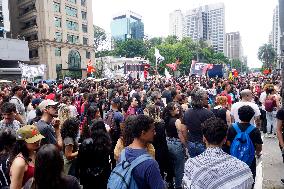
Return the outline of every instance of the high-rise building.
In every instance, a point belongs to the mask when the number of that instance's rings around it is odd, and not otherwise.
[[[135,39],[141,39],[141,41],[144,37],[144,24],[142,21],[142,16],[139,15],[131,11],[127,11],[124,13],[120,13],[114,16],[111,23],[111,33],[114,40],[118,40]]]
[[[184,35],[184,16],[181,10],[175,10],[174,12],[170,13],[169,18],[169,35],[176,36],[180,39],[182,39]]]
[[[188,11],[185,16],[185,35],[192,38],[194,40],[204,40],[211,44],[215,52],[225,52],[224,44],[225,46],[225,8],[223,3],[219,3],[217,4],[207,5],[192,9]]]
[[[29,52],[30,60],[29,64],[45,64],[47,68],[45,78],[52,79],[67,77],[80,78],[86,75],[87,62],[95,58],[93,43],[94,40],[93,27],[92,0],[51,0],[47,1],[21,0],[9,0],[10,11],[11,25],[11,32],[13,36],[24,36],[27,41],[29,41]]]
[[[0,37],[4,37],[6,34],[6,33],[10,31],[10,27],[9,14],[8,4],[8,0],[0,0]]]
[[[273,12],[273,20],[272,37],[272,44],[274,48],[277,53],[278,54],[282,53],[280,51],[280,32],[279,15],[279,8],[277,5]]]
[[[242,60],[242,44],[241,37],[239,32],[231,32],[226,34],[226,43],[225,47],[226,47],[225,55],[230,59],[237,59]]]

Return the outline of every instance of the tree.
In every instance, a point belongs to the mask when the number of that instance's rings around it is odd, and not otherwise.
[[[272,45],[273,44],[265,44],[260,47],[259,46],[258,55],[258,59],[263,63],[263,67],[265,68],[269,68],[271,69],[275,68],[276,64],[275,65],[276,61],[275,63],[276,57],[276,52]]]
[[[116,41],[115,45],[114,54],[114,55],[119,56],[130,58],[137,57],[145,57],[147,53],[147,50],[144,44],[143,40],[129,39],[128,39],[124,41]]]
[[[94,45],[95,51],[98,51],[99,48],[103,46],[106,42],[107,41],[107,37],[104,29],[103,29],[98,26],[93,25],[95,26],[93,26],[94,32]]]

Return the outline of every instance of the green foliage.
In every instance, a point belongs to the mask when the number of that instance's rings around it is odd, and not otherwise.
[[[105,30],[99,27],[100,26],[95,26],[94,24],[93,28],[94,32],[94,47],[97,52],[98,48],[106,43],[106,39],[107,39],[106,35]]]
[[[115,56],[128,57],[126,58],[141,57],[145,57],[147,53],[147,50],[145,45],[144,44],[143,40],[127,39],[129,40],[121,41],[116,41],[115,45],[114,54]]]
[[[273,44],[265,44],[260,47],[259,46],[258,54],[258,58],[263,64],[263,68],[269,68],[274,69],[276,65],[276,52],[272,45]]]

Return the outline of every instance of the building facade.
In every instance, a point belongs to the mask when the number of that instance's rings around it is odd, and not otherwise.
[[[184,20],[184,16],[181,10],[175,10],[174,12],[170,13],[169,18],[169,35],[173,36],[177,36],[180,40],[183,38],[184,34],[184,24],[185,24]]]
[[[231,32],[226,34],[226,43],[225,48],[226,46],[225,54],[228,58],[232,60],[233,59],[237,59],[242,60],[243,55],[242,48],[242,44],[241,37],[239,32]]]
[[[142,21],[142,16],[139,15],[131,11],[128,11],[124,13],[120,13],[114,16],[111,23],[111,30],[112,38],[115,40],[121,40],[123,41],[127,39],[141,39],[141,41],[144,37],[144,24]]]
[[[190,10],[186,12],[185,19],[185,36],[190,37],[194,40],[204,40],[211,44],[215,52],[221,52],[225,53],[225,8],[223,3],[219,3],[217,4],[207,5],[195,8]]]
[[[273,12],[273,20],[272,37],[272,44],[274,48],[278,55],[279,53],[280,55],[280,32],[279,15],[279,8],[277,5]]]
[[[7,32],[11,31],[10,30],[10,22],[9,15],[8,0],[0,0],[0,37],[5,37]]]
[[[16,35],[23,36],[29,43],[29,55],[30,59],[29,64],[46,64],[46,69],[45,79],[53,79],[65,77],[81,78],[87,75],[86,70],[88,60],[94,60],[95,56],[93,45],[94,38],[93,33],[93,25],[92,0],[47,0],[43,1],[39,0],[9,0],[10,11],[11,25],[11,31],[12,35]]]

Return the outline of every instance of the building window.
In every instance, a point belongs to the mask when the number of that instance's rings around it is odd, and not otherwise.
[[[58,72],[62,70],[62,64],[56,64],[56,71]]]
[[[56,32],[55,35],[55,41],[58,42],[62,42],[62,33],[60,32]]]
[[[72,44],[80,42],[79,41],[79,36],[78,36],[67,34],[67,41]]]
[[[78,23],[73,21],[67,20],[66,21],[67,29],[75,31],[78,31]]]
[[[86,0],[81,0],[81,6],[86,6]]]
[[[76,4],[76,0],[66,0],[69,2]]]
[[[81,67],[81,57],[79,52],[74,50],[71,50],[69,53],[68,57],[68,61],[69,69],[80,69]]]
[[[83,11],[80,13],[82,14],[82,18],[83,20],[87,20],[87,12]]]
[[[55,56],[61,56],[61,48],[55,48]]]
[[[65,7],[66,13],[68,16],[77,17],[77,9],[76,8],[72,8],[72,7],[67,6]]]
[[[88,28],[87,25],[83,24],[82,25],[82,30],[85,34],[86,33],[88,32]]]
[[[90,59],[91,57],[91,53],[88,51],[86,51],[86,59]]]
[[[84,37],[83,38],[83,45],[88,45],[88,38]]]
[[[61,26],[61,18],[59,18],[55,17],[54,21],[55,19],[55,27],[60,28]]]
[[[36,49],[32,50],[30,50],[29,53],[29,58],[34,58],[38,57],[38,50]]]
[[[53,3],[54,12],[60,12],[60,3],[54,2]]]

